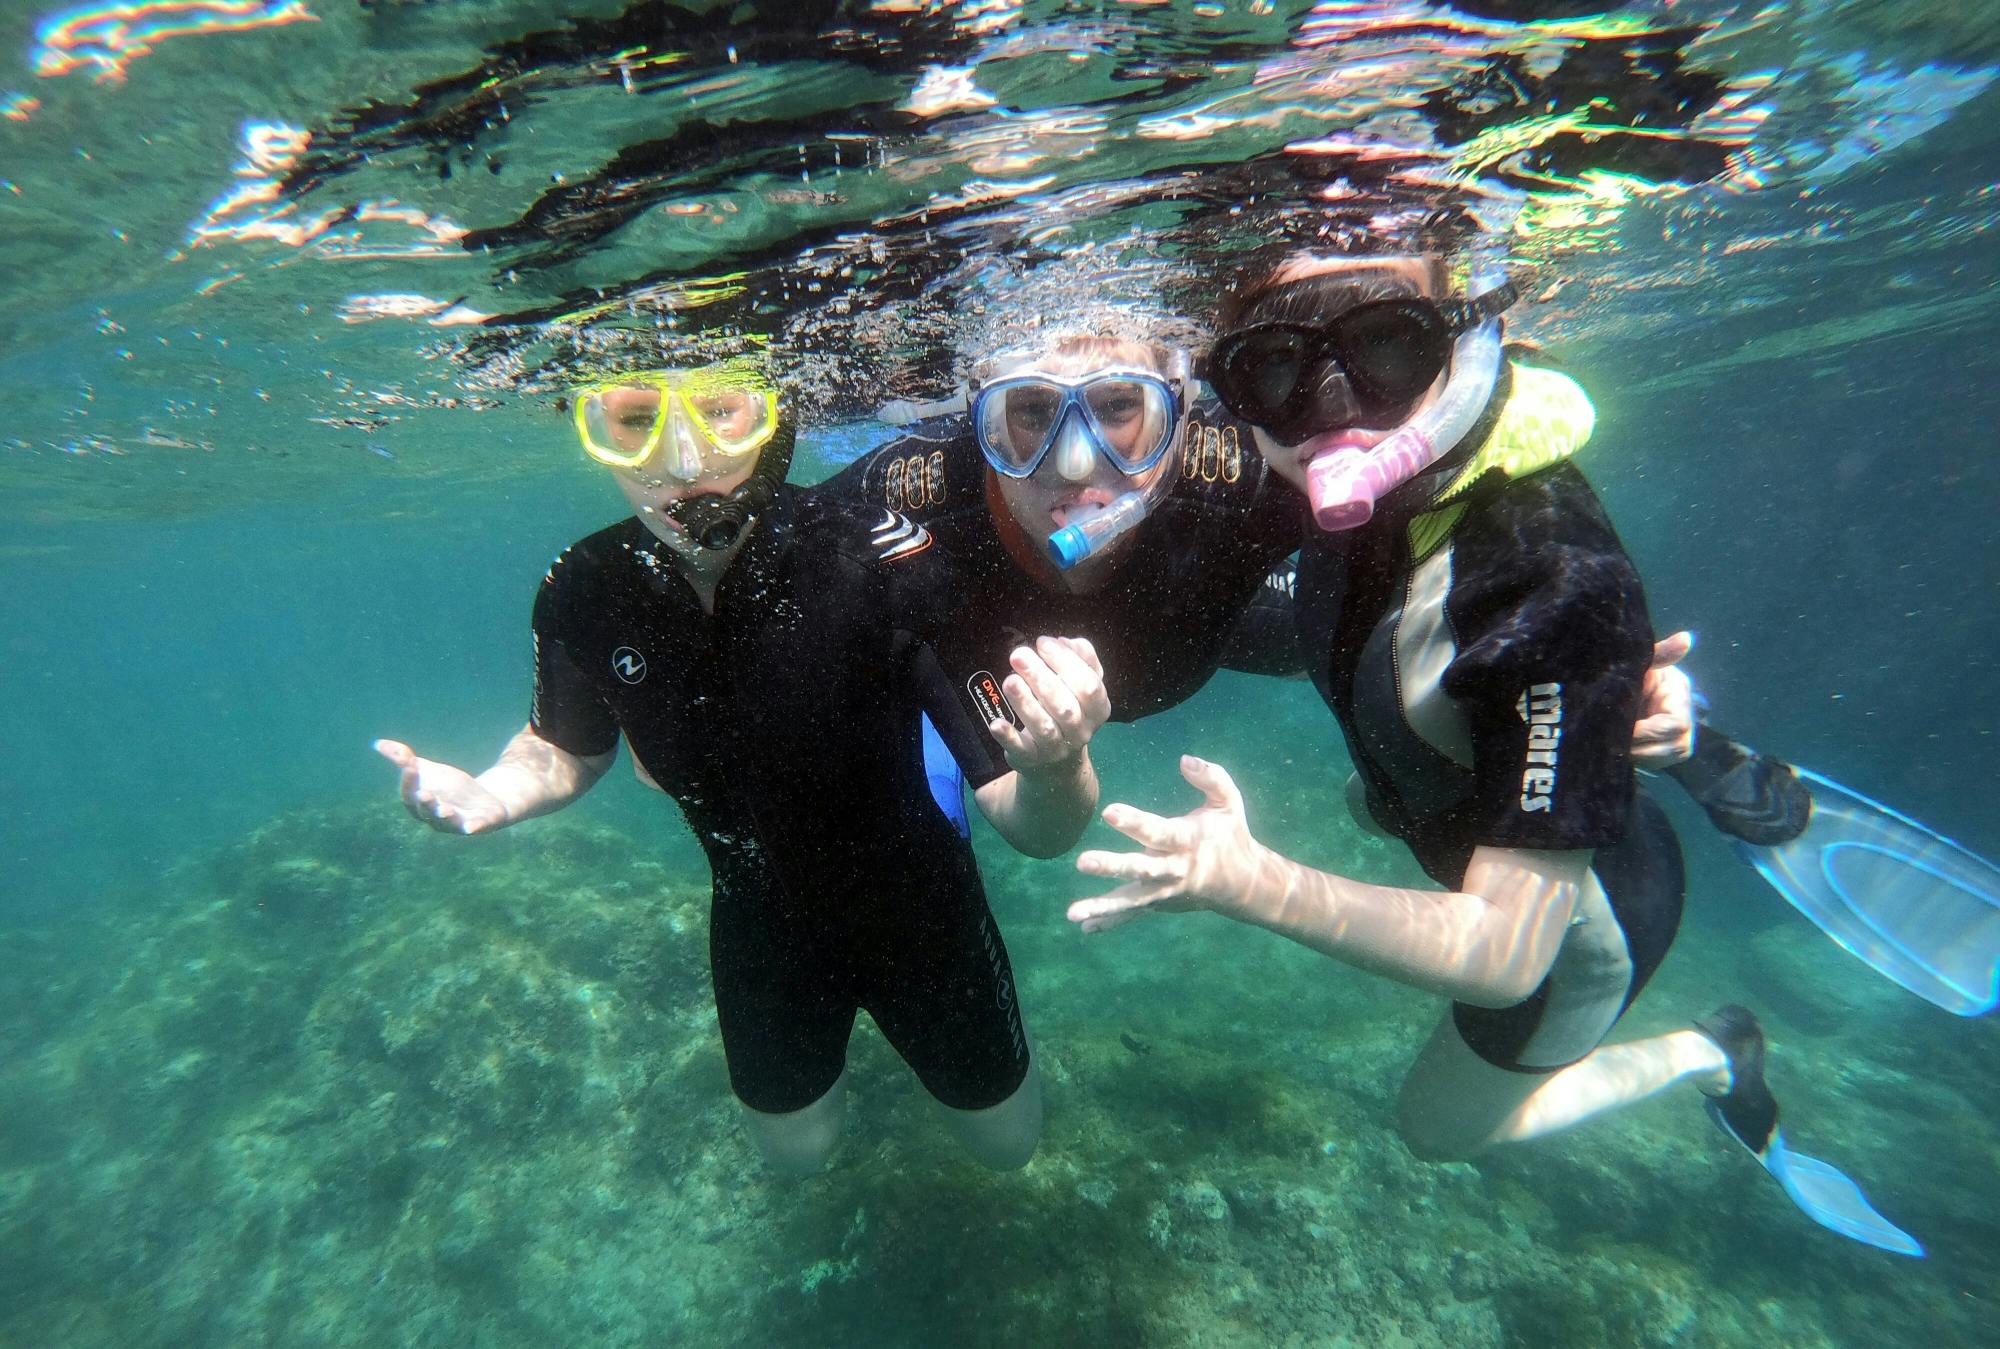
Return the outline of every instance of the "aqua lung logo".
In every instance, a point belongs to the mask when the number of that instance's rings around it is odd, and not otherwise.
[[[871,540],[882,561],[897,561],[928,549],[933,538],[923,526],[894,511],[886,511],[884,520],[871,530]]]
[[[647,672],[647,665],[643,655],[631,646],[621,646],[612,653],[611,664],[613,671],[620,680],[629,685],[636,685],[643,681]]]
[[[1527,725],[1527,741],[1520,801],[1520,810],[1530,813],[1545,813],[1552,810],[1554,803],[1559,742],[1561,734],[1562,706],[1560,683],[1534,684],[1517,702],[1517,711]]]
[[[1243,453],[1239,431],[1235,425],[1215,426],[1192,420],[1185,431],[1180,454],[1180,474],[1182,478],[1208,483],[1220,482],[1235,483],[1242,477]]]
[[[996,1004],[1007,1018],[1014,1053],[1017,1060],[1024,1059],[1027,1054],[1024,1032],[1018,1013],[1014,989],[997,932],[989,914],[983,921],[983,945],[994,978]]]

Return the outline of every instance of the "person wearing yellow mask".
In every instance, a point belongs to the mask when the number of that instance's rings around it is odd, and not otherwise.
[[[675,797],[713,867],[711,970],[731,1082],[765,1158],[789,1176],[817,1171],[839,1139],[845,1049],[857,1010],[866,1010],[940,1103],[947,1124],[980,1162],[1005,1169],[1025,1163],[1040,1133],[1041,1095],[1004,945],[993,923],[956,802],[934,799],[925,768],[925,739],[947,748],[985,816],[1014,846],[1039,857],[1067,851],[1090,818],[1098,792],[1086,745],[1109,711],[1101,668],[1089,643],[1050,636],[1016,645],[1005,684],[1017,716],[984,725],[946,687],[913,607],[898,598],[937,557],[880,519],[785,484],[796,430],[760,359],[744,358],[693,369],[620,374],[578,390],[571,415],[585,453],[611,473],[634,515],[571,546],[547,571],[534,604],[535,684],[529,720],[490,769],[475,776],[385,739],[377,748],[401,769],[401,795],[413,816],[444,832],[482,833],[569,805],[606,771],[622,736],[643,781]]]

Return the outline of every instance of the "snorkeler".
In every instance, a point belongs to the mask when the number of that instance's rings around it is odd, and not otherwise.
[[[939,660],[970,714],[983,719],[1005,704],[988,674],[1024,631],[1059,631],[1084,635],[1104,657],[1114,719],[1132,722],[1191,698],[1221,668],[1276,674],[1303,671],[1288,583],[1272,568],[1298,548],[1304,513],[1295,490],[1265,467],[1249,427],[1212,400],[1192,401],[1189,348],[1202,334],[1140,299],[1091,307],[1047,294],[1015,300],[1019,310],[1053,315],[994,354],[975,350],[969,386],[960,397],[902,413],[913,427],[812,490],[906,515],[938,540],[943,557],[932,636]],[[1686,757],[1694,731],[1687,679],[1672,666],[1687,650],[1679,635],[1661,643],[1634,738],[1634,752],[1661,766]]]
[[[1097,802],[1087,743],[1108,712],[1100,664],[1087,641],[1019,640],[997,663],[1011,719],[968,717],[893,597],[937,561],[906,519],[813,498],[784,483],[796,430],[759,360],[746,357],[693,369],[617,376],[575,395],[574,425],[587,455],[609,470],[635,515],[568,548],[543,577],[534,606],[535,686],[528,724],[478,777],[385,740],[376,747],[401,769],[400,794],[413,816],[443,832],[482,833],[567,806],[607,771],[622,733],[641,779],[676,799],[713,866],[710,967],[731,1084],[766,1160],[787,1176],[820,1170],[841,1130],[845,1052],[857,1009],[866,1009],[938,1102],[951,1129],[977,1160],[1001,1170],[1024,1165],[1040,1136],[1040,1088],[1007,957],[963,830],[932,801],[920,744],[938,739],[973,786],[976,803],[1000,833],[1025,853],[1053,857],[1074,844]]]
[[[1317,528],[1306,530],[1293,599],[1309,676],[1342,727],[1366,815],[1406,843],[1443,893],[1373,885],[1293,863],[1252,838],[1237,787],[1223,767],[1187,756],[1180,766],[1204,804],[1174,820],[1115,803],[1104,818],[1144,852],[1085,851],[1078,870],[1120,883],[1111,893],[1071,905],[1069,918],[1093,932],[1150,912],[1211,909],[1453,1001],[1400,1091],[1398,1131],[1417,1155],[1442,1161],[1553,1132],[1686,1080],[1700,1088],[1722,1128],[1759,1158],[1814,1220],[1862,1241],[1914,1255],[1922,1248],[1879,1216],[1837,1170],[1785,1151],[1763,1069],[1764,1038],[1753,1015],[1733,1005],[1669,1034],[1612,1046],[1601,1043],[1665,956],[1681,915],[1683,879],[1679,846],[1660,808],[1635,789],[1631,739],[1654,646],[1640,580],[1590,488],[1566,459],[1587,436],[1593,413],[1580,388],[1555,370],[1502,359],[1497,320],[1513,291],[1489,269],[1472,299],[1450,300],[1441,258],[1295,256],[1240,289],[1206,366],[1209,383],[1253,432],[1260,460],[1297,491]]]
[[[997,353],[977,352],[967,395],[814,489],[910,516],[936,537],[949,567],[934,640],[939,660],[975,717],[991,716],[994,689],[985,675],[1024,631],[1058,631],[1086,635],[1103,657],[1115,720],[1133,720],[1175,706],[1194,694],[1230,656],[1239,620],[1274,563],[1297,547],[1300,510],[1290,489],[1265,473],[1243,427],[1211,404],[1191,407],[1188,350],[1193,333],[1141,306],[1110,305],[1069,313]]]

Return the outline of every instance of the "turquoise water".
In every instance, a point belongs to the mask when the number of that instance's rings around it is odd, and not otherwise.
[[[1179,296],[1253,239],[1357,202],[1377,220],[1438,204],[1426,174],[1371,176],[1338,143],[1468,171],[1536,286],[1515,330],[1557,352],[1597,398],[1601,426],[1583,461],[1644,573],[1656,623],[1702,633],[1693,668],[1720,721],[1756,743],[1890,802],[1986,856],[2000,855],[1992,688],[2000,661],[1993,392],[1996,7],[1881,4],[917,5],[708,22],[664,6],[304,3],[144,7],[121,36],[23,6],[0,17],[0,546],[8,745],[0,951],[0,1342],[25,1345],[862,1343],[1975,1345],[1989,1342],[1995,1267],[1996,1039],[1880,981],[1787,910],[1692,811],[1677,809],[1692,882],[1681,940],[1620,1034],[1656,1033],[1731,998],[1765,1014],[1793,1144],[1839,1162],[1931,1255],[1903,1262],[1816,1230],[1678,1094],[1464,1166],[1418,1164],[1393,1136],[1394,1087],[1434,1017],[1432,1001],[1219,921],[1168,920],[1083,941],[1060,918],[1083,878],[977,838],[1047,1076],[1049,1132],[1026,1171],[994,1178],[956,1155],[907,1072],[868,1026],[856,1034],[851,1135],[828,1177],[790,1188],[767,1177],[737,1130],[707,995],[704,867],[687,831],[621,767],[571,811],[488,840],[435,838],[410,826],[368,741],[391,734],[447,761],[482,765],[527,715],[529,600],[549,556],[621,511],[553,406],[577,372],[642,351],[691,352],[714,330],[764,332],[791,353],[809,480],[873,443],[869,399],[934,392],[967,325],[1003,319],[1023,258],[1094,256]],[[1184,708],[1101,737],[1106,799],[1178,803],[1173,756],[1190,749],[1237,771],[1261,835],[1284,851],[1369,880],[1413,880],[1407,859],[1347,826],[1338,735],[1307,687],[1224,675]],[[1481,153],[1426,100],[1437,90],[1542,151]],[[1541,79],[1572,52],[1596,62],[1510,112],[1492,70]]]

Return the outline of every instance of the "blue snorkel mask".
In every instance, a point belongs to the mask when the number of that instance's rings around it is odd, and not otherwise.
[[[996,472],[1019,479],[1031,476],[1066,432],[1084,437],[1095,452],[1127,476],[1141,475],[1159,463],[1176,441],[1185,409],[1184,378],[1115,366],[1072,378],[1029,369],[982,385],[972,403],[974,429],[983,455]]]
[[[1004,356],[986,362],[970,409],[974,432],[986,461],[999,475],[1026,480],[1044,465],[1052,451],[1060,450],[1059,461],[1075,463],[1078,449],[1101,459],[1127,477],[1138,477],[1156,468],[1178,442],[1186,412],[1187,359],[1184,352],[1167,351],[1163,371],[1113,361],[1078,373],[1060,373],[1043,365],[1077,366],[1076,357]],[[1143,520],[1149,503],[1146,493],[1127,492],[1099,514],[1064,527],[1047,540],[1055,564],[1067,571]]]

